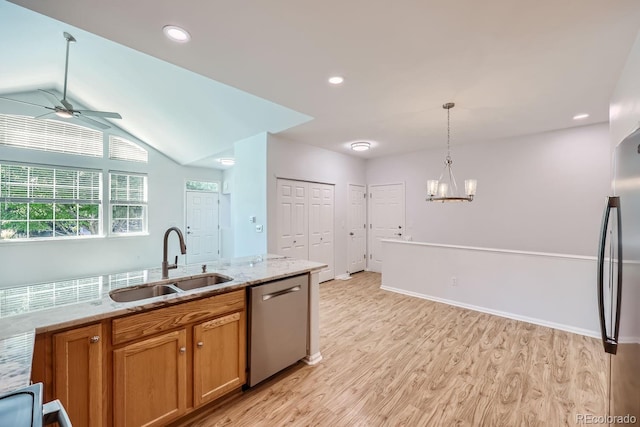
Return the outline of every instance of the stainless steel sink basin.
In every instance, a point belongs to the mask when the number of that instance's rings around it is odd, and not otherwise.
[[[141,286],[115,290],[110,292],[111,299],[117,302],[129,302],[165,295],[181,292],[174,285],[143,285]]]
[[[213,285],[227,282],[233,280],[231,277],[226,276],[218,274],[211,274],[206,276],[176,281],[173,285],[180,289],[186,291]]]

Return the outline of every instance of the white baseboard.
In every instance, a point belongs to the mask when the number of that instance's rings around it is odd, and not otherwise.
[[[581,335],[590,337],[601,338],[599,331],[593,331],[585,329],[543,320],[492,309],[451,300],[432,296],[387,286],[381,286],[381,289],[388,291],[419,298],[477,311],[498,316],[530,323]]]
[[[306,356],[302,361],[306,364],[309,365],[314,365],[318,363],[322,360],[322,356],[320,352],[314,353],[316,354]]]

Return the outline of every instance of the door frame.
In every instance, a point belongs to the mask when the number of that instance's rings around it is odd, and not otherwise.
[[[368,192],[369,192],[369,188],[367,184],[363,184],[348,182],[347,185],[347,217],[346,219],[347,229],[350,222],[350,190],[352,186],[364,187],[365,200],[364,207],[364,225],[365,223],[364,232],[365,260],[364,271],[368,271],[368,252],[369,248],[368,241],[369,231],[368,227],[369,221],[369,208],[368,201],[369,197]],[[347,266],[349,266],[349,257],[351,246],[351,240],[347,234]],[[351,273],[349,271],[349,276]]]

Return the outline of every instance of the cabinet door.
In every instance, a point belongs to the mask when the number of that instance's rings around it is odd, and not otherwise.
[[[54,355],[54,392],[55,398],[60,400],[64,406],[74,426],[81,427],[92,427],[104,425],[103,398],[103,349],[102,328],[100,324],[89,326],[53,335]]]
[[[245,383],[245,376],[246,355],[245,351],[246,341],[246,328],[244,312],[237,312],[194,326],[194,406],[196,407],[219,397]]]
[[[133,427],[162,425],[184,413],[187,405],[186,383],[187,365],[186,331],[182,329],[131,344],[113,351],[114,367],[114,425]]]

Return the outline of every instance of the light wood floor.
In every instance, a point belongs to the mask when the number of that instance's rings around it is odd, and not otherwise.
[[[605,387],[605,356],[597,340],[538,326],[379,290],[380,274],[364,272],[354,275],[351,280],[326,282],[320,286],[321,351],[324,359],[313,368],[300,363],[190,424],[195,427],[232,426],[490,426],[551,426],[576,425],[576,413],[606,414]]]

